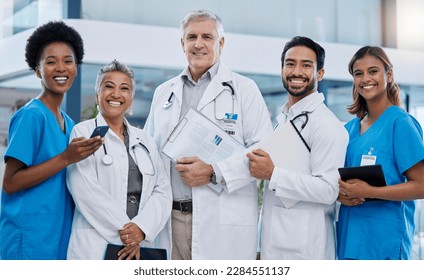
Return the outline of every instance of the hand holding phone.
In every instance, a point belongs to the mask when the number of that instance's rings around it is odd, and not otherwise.
[[[96,136],[101,136],[99,137],[103,138],[107,132],[109,128],[109,126],[97,126],[92,133],[90,137],[91,138],[95,137]]]

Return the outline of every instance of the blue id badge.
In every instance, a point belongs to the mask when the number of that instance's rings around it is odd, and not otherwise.
[[[223,120],[224,124],[223,126],[223,130],[227,132],[228,134],[233,136],[235,135],[237,119],[238,119],[238,114],[234,113],[225,113],[225,117]]]
[[[225,113],[225,119],[228,120],[237,121],[238,117],[238,114],[232,113]]]

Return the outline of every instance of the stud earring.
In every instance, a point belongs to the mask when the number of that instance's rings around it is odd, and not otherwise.
[[[127,111],[127,113],[130,117],[131,116],[133,115],[133,111],[131,106]]]

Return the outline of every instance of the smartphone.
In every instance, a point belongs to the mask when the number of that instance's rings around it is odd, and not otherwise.
[[[90,137],[91,138],[97,136],[101,136],[99,137],[103,138],[107,132],[109,128],[109,126],[97,126],[94,130]]]

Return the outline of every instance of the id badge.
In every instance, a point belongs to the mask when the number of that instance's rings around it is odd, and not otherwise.
[[[360,166],[373,165],[377,164],[376,163],[377,156],[376,155],[372,155],[374,149],[372,146],[369,151],[366,155],[362,155]]]
[[[362,155],[361,161],[360,165],[362,166],[369,165],[375,165],[376,163],[377,156],[373,155]]]
[[[223,130],[229,134],[230,135],[234,136],[236,131],[236,127],[238,116],[238,114],[232,113],[225,113],[225,117],[223,120]]]

